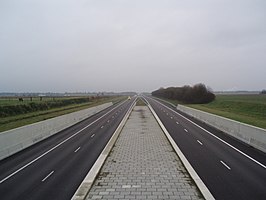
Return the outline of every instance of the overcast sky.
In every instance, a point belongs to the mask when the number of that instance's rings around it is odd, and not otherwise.
[[[0,0],[0,92],[35,92],[118,91],[152,91],[161,87],[191,85],[198,83],[203,83],[215,90],[259,90],[266,89],[266,0],[260,0],[98,0]]]

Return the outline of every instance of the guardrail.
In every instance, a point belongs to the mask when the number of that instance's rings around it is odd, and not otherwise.
[[[212,114],[206,112],[191,108],[181,105],[177,105],[177,109],[195,118],[228,134],[249,145],[266,153],[266,130],[264,129],[253,126],[232,120],[227,118]]]
[[[22,150],[28,147],[61,131],[89,117],[112,105],[112,103],[110,102],[101,105],[75,112],[53,118],[32,124],[6,131],[0,133],[0,160],[1,160]]]

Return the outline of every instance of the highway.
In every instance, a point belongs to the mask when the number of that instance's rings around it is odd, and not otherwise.
[[[66,200],[71,199],[76,190],[95,162],[103,149],[111,137],[135,99],[134,98],[112,106],[97,114],[73,126],[58,133],[51,137],[28,148],[12,156],[0,161],[0,200],[40,200],[55,199]]]
[[[202,123],[188,116],[181,113],[174,108],[153,98],[148,97],[144,97],[149,104],[151,105],[169,133],[195,170],[213,195],[218,200],[234,200],[238,199],[245,200],[266,200],[266,154],[261,152],[230,137],[221,132]]]

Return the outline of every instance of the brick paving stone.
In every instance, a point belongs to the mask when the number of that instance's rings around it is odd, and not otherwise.
[[[118,200],[127,199],[181,199],[203,199],[203,198],[178,157],[150,111],[147,106],[136,106],[132,112],[120,135],[102,168],[98,177],[90,190],[87,199],[114,199]]]

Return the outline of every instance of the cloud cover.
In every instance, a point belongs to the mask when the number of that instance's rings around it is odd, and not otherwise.
[[[11,91],[9,92],[46,91],[56,92],[73,91],[151,91],[163,86],[178,86],[203,82],[215,90],[227,90],[231,89],[250,90],[260,90],[266,87],[266,56],[266,2],[262,0],[237,0],[233,1],[225,0],[177,0],[137,0],[133,1],[121,0],[49,0],[45,1],[35,0],[5,0],[0,2],[0,92]]]

